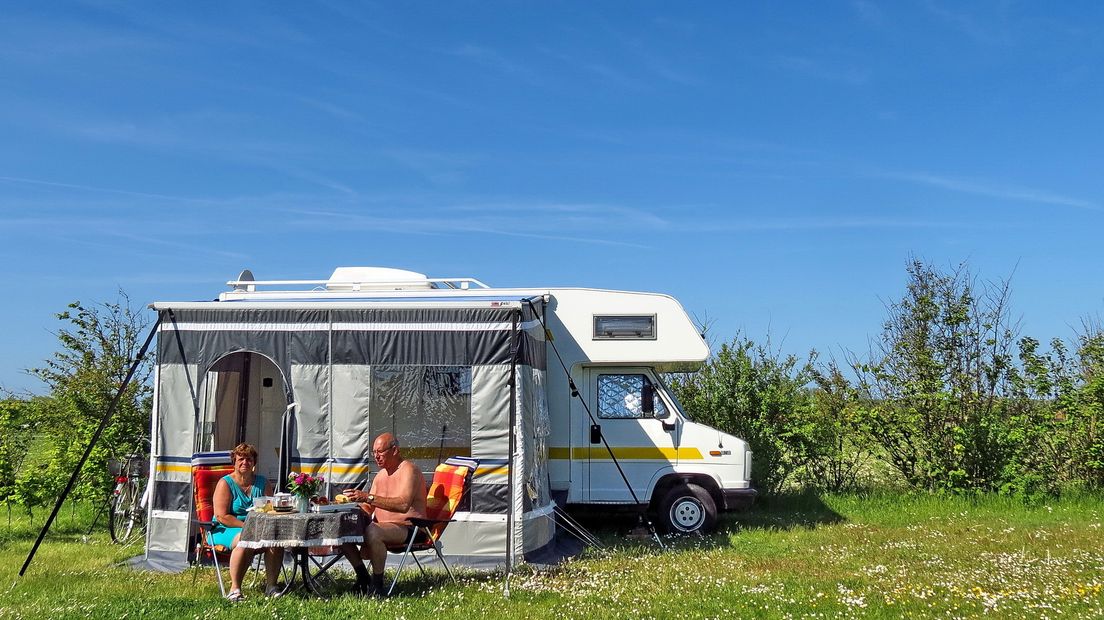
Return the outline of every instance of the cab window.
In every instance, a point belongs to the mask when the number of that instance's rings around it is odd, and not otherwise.
[[[598,417],[605,419],[636,419],[655,416],[666,417],[666,408],[656,392],[650,379],[644,374],[604,374],[598,376]],[[654,414],[645,414],[643,404],[645,386],[653,392]]]

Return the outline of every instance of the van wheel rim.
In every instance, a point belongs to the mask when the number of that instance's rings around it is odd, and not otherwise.
[[[704,517],[705,513],[704,508],[698,500],[688,497],[684,497],[676,501],[671,507],[669,513],[669,519],[672,525],[677,529],[684,532],[691,532],[699,529],[704,521]]]

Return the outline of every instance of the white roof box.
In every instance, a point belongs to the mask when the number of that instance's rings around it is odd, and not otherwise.
[[[376,267],[338,267],[326,282],[326,290],[346,291],[429,289],[433,287],[425,274],[399,269]]]

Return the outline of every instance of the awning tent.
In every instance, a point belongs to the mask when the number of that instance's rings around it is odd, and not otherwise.
[[[469,504],[463,507],[442,538],[443,553],[465,564],[510,567],[551,547],[555,531],[547,472],[549,422],[545,391],[545,333],[539,320],[544,307],[541,298],[503,297],[450,300],[372,298],[344,301],[217,302],[155,303],[162,318],[158,333],[153,418],[152,494],[145,559],[154,566],[181,565],[187,561],[192,539],[190,461],[194,452],[229,449],[244,439],[260,448],[259,472],[282,481],[289,471],[307,471],[325,476],[333,492],[367,480],[373,467],[370,442],[382,431],[395,432],[404,454],[431,476],[434,465],[453,455],[479,460]]]

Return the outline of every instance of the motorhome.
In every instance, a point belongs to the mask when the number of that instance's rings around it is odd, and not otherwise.
[[[472,498],[442,542],[455,553],[491,557],[533,553],[553,540],[552,504],[647,507],[666,530],[687,532],[704,531],[714,526],[718,511],[747,506],[757,493],[750,485],[752,454],[745,441],[690,420],[662,379],[666,373],[695,370],[708,358],[709,348],[677,300],[663,294],[560,287],[495,288],[469,277],[432,278],[405,270],[371,267],[341,267],[325,280],[259,280],[245,270],[213,301],[155,302],[160,319],[153,422],[155,441],[148,553],[186,554],[189,537],[190,485],[187,463],[194,453],[228,449],[242,440],[258,445],[260,472],[278,481],[290,471],[319,472],[340,489],[371,476],[370,442],[379,432],[390,431],[400,437],[403,453],[429,473],[443,458],[466,455],[482,463],[472,486]]]

